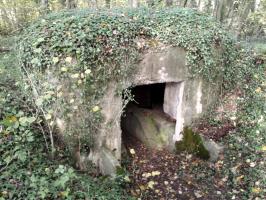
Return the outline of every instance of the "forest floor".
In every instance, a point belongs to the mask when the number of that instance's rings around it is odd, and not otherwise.
[[[141,142],[138,139],[128,136],[124,140],[125,145],[128,152],[124,161],[126,168],[130,175],[129,178],[130,183],[127,189],[130,194],[141,199],[160,199],[164,200],[177,199],[183,200],[204,199],[212,200],[213,199],[227,199],[226,194],[228,187],[226,183],[227,177],[223,176],[221,168],[223,167],[223,155],[220,155],[219,159],[215,162],[208,162],[190,154],[183,153],[181,154],[173,154],[166,150],[153,150],[148,148]],[[223,126],[215,127],[210,126],[206,128],[206,124],[198,127],[198,131],[212,139],[217,140],[229,133],[232,127],[229,123]]]

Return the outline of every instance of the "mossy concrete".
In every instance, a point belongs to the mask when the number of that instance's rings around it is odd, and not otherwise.
[[[198,134],[199,133],[193,132],[191,128],[185,127],[183,131],[183,138],[181,141],[177,141],[175,144],[175,149],[176,153],[185,152],[196,155],[197,156],[203,159],[211,161],[216,161],[223,150],[223,147],[219,144],[210,139]]]
[[[192,154],[193,154],[201,158],[206,160],[210,158],[210,154],[208,150],[204,146],[202,138],[196,133],[192,131],[193,130],[185,126],[183,133],[183,138],[181,141],[177,141],[175,144],[177,154],[178,153],[182,152],[186,152]]]
[[[122,129],[124,133],[136,137],[149,147],[155,149],[161,149],[165,148],[169,149],[173,149],[172,138],[175,131],[175,123],[171,121],[166,120],[166,116],[162,111],[156,110],[156,111],[143,108],[139,108],[135,105],[131,105],[127,110],[126,117],[122,119]]]

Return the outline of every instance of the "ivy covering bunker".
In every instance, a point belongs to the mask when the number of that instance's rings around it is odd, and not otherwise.
[[[262,97],[253,89],[260,87],[262,80],[259,76],[255,81],[249,80],[262,69],[250,68],[254,64],[254,60],[240,46],[235,43],[219,23],[208,16],[189,9],[178,8],[159,10],[142,9],[126,10],[70,11],[51,15],[39,20],[26,30],[20,40],[18,51],[23,70],[37,107],[43,115],[50,133],[51,151],[54,151],[53,134],[57,128],[64,141],[72,150],[80,152],[88,145],[91,149],[96,145],[95,140],[98,136],[102,121],[101,99],[107,90],[107,85],[112,81],[116,81],[117,85],[129,80],[134,74],[135,67],[141,60],[143,55],[151,49],[162,48],[166,46],[183,48],[186,52],[186,63],[191,77],[197,76],[201,77],[210,84],[214,84],[217,80],[221,80],[224,93],[229,92],[236,88],[248,91],[249,100]],[[241,111],[245,112],[245,107],[252,101],[240,104]],[[241,115],[240,123],[245,121],[245,115]],[[78,158],[78,162],[82,162],[82,158]],[[217,50],[220,55],[217,60]],[[117,92],[122,95],[122,90]],[[251,87],[247,88],[248,83]]]

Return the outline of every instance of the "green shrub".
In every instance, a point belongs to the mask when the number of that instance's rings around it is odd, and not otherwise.
[[[32,105],[32,101],[24,90],[24,86],[14,52],[0,54],[0,149],[0,200],[9,199],[129,199],[119,184],[108,178],[95,178],[87,174],[83,174],[79,173],[70,166],[67,161],[67,152],[59,151],[55,160],[51,160],[48,152],[47,145],[43,137],[46,137],[46,133],[41,132],[47,127],[42,126],[42,120]]]

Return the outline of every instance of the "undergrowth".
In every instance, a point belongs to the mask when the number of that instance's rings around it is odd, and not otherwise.
[[[129,80],[133,75],[135,65],[141,59],[141,55],[151,49],[161,49],[166,46],[183,47],[187,52],[186,56],[187,66],[189,68],[191,77],[200,76],[211,84],[222,82],[222,88],[225,93],[238,88],[250,97],[244,99],[249,99],[260,98],[258,94],[254,94],[254,90],[262,83],[262,73],[257,73],[260,69],[254,66],[252,52],[248,52],[234,41],[223,29],[220,24],[207,15],[188,9],[175,8],[158,10],[141,8],[130,10],[97,10],[97,12],[90,10],[56,13],[39,20],[26,30],[20,38],[20,44],[18,49],[21,65],[27,77],[29,86],[34,92],[33,98],[46,119],[46,124],[52,130],[57,118],[63,119],[66,123],[65,132],[65,139],[72,143],[70,146],[74,146],[73,141],[79,140],[82,149],[86,145],[93,148],[93,142],[101,127],[100,101],[107,88],[109,82],[114,81],[121,84]],[[246,93],[248,86],[252,88]],[[253,79],[256,73],[257,79]],[[72,119],[76,118],[76,124]],[[257,109],[261,109],[261,104]]]
[[[35,110],[32,102],[24,92],[22,79],[19,67],[13,50],[8,53],[0,54],[0,156],[0,200],[9,199],[15,200],[16,199],[112,199],[128,199],[120,185],[107,177],[93,177],[85,173],[80,173],[70,166],[67,159],[67,151],[58,150],[57,156],[57,160],[52,160],[47,150],[41,129],[41,120]],[[12,45],[14,38],[10,39],[9,47]]]

